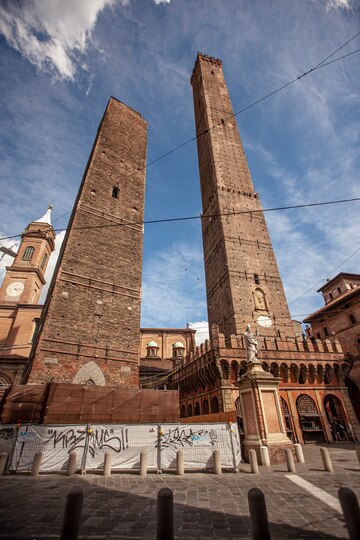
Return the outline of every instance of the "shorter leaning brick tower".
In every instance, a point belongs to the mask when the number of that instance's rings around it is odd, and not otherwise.
[[[145,168],[147,133],[147,124],[140,114],[111,97],[99,128],[79,191],[50,288],[36,340],[23,381],[32,384],[52,382],[97,385],[139,387],[139,374],[140,310],[145,184]]]
[[[304,342],[302,337],[297,338],[289,312],[276,260],[259,199],[259,194],[255,192],[224,77],[221,60],[198,53],[191,79],[193,90],[203,213],[202,225],[210,340],[189,357],[180,371],[173,376],[173,382],[180,387],[181,413],[183,417],[233,411],[237,408],[237,417],[241,419],[237,383],[238,378],[246,369],[246,353],[243,336],[246,326],[249,322],[259,338],[264,369],[281,378],[280,392],[283,417],[289,437],[294,441],[306,442],[332,439],[329,422],[334,406],[345,423],[350,437],[360,437],[360,431],[343,378],[348,367],[338,343],[322,342]]]

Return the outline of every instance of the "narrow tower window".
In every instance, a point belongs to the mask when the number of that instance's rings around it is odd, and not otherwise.
[[[350,313],[349,318],[351,324],[356,324],[356,322],[357,322],[355,317],[352,313],[351,315]]]
[[[119,193],[120,191],[118,187],[114,186],[112,190],[112,197],[118,199],[119,197]]]
[[[256,273],[254,275],[254,280],[255,284],[258,284],[259,286],[260,282],[259,275]]]
[[[47,258],[47,254],[44,254],[41,265],[41,269],[43,269],[46,263]]]
[[[25,260],[30,261],[32,258],[33,254],[35,250],[35,248],[31,246],[27,246],[25,250],[23,255],[22,260]]]

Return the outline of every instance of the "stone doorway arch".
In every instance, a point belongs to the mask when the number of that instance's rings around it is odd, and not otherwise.
[[[76,374],[73,380],[73,384],[93,385],[98,386],[105,386],[106,383],[104,375],[102,371],[95,361],[91,361],[81,367]]]
[[[321,418],[314,400],[307,394],[302,394],[296,399],[296,404],[303,436],[305,443],[312,443],[325,442]]]
[[[329,424],[332,436],[334,441],[345,441],[350,439],[346,424],[346,417],[344,411],[343,405],[340,399],[336,396],[332,394],[327,394],[324,399],[324,406]]]

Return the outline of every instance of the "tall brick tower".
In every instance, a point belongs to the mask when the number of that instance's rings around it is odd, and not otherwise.
[[[295,335],[275,257],[258,194],[255,192],[233,111],[223,73],[221,60],[198,53],[191,80],[193,88],[196,126],[196,134],[205,133],[197,139],[203,213],[202,224],[209,325],[218,324],[221,333],[228,337],[232,334],[237,335],[244,333],[246,324],[250,322],[260,335],[269,336],[285,335],[291,338]]]
[[[29,383],[64,382],[116,386],[138,386],[138,363],[143,233],[147,124],[140,114],[111,97],[99,128],[71,217],[55,273],[50,288],[38,334],[23,381]]]

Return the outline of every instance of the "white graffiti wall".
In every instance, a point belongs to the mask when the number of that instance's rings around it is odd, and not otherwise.
[[[76,426],[62,425],[51,426],[39,425],[22,426],[18,429],[14,426],[0,426],[0,451],[9,453],[11,457],[9,467],[11,471],[30,471],[35,453],[42,452],[41,471],[66,471],[70,452],[75,452],[77,456],[77,468],[102,471],[105,453],[111,453],[113,470],[138,470],[140,466],[140,452],[145,451],[148,455],[148,469],[153,470],[167,470],[176,468],[176,455],[178,450],[183,450],[185,469],[200,470],[209,469],[213,466],[212,455],[214,449],[220,450],[222,467],[233,468],[240,464],[241,458],[239,435],[236,425],[222,424],[111,425]]]

